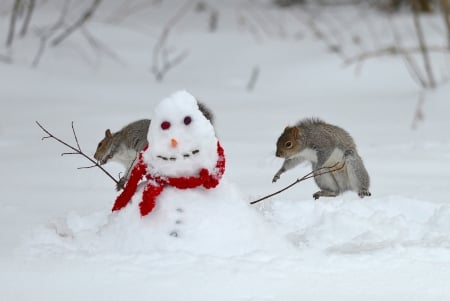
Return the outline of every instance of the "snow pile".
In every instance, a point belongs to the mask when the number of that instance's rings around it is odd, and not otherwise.
[[[216,189],[206,190],[195,189],[182,191],[168,188],[154,210],[147,216],[141,217],[135,201],[116,213],[98,212],[88,216],[82,216],[76,213],[71,213],[64,219],[55,220],[34,232],[35,236],[26,248],[30,247],[33,254],[50,255],[70,253],[74,255],[98,255],[104,253],[128,255],[164,251],[181,251],[200,255],[227,256],[264,252],[280,255],[289,253],[293,248],[273,227],[263,220],[262,216],[244,202],[241,195],[233,185],[224,180]]]
[[[450,248],[450,205],[433,203],[400,196],[391,196],[382,198],[373,198],[366,200],[346,200],[341,198],[319,201],[297,201],[279,200],[272,203],[266,214],[270,220],[283,228],[283,232],[300,250],[319,249],[327,252],[347,254],[356,253],[368,253],[396,248],[425,247]]]

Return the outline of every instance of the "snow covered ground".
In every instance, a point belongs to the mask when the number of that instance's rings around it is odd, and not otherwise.
[[[12,57],[13,64],[0,63],[0,99],[2,106],[0,118],[1,175],[0,246],[0,300],[129,300],[133,299],[176,300],[444,300],[450,299],[450,195],[448,191],[450,181],[450,88],[448,84],[426,93],[423,109],[424,119],[415,130],[411,129],[420,90],[410,77],[401,59],[381,58],[367,62],[358,77],[352,68],[342,68],[342,62],[287,12],[270,9],[265,5],[244,1],[208,2],[220,12],[217,32],[209,32],[207,14],[191,11],[182,18],[170,35],[169,43],[176,51],[189,50],[186,59],[167,74],[162,82],[156,82],[151,72],[153,48],[164,24],[174,15],[178,6],[169,1],[147,6],[130,17],[112,22],[119,6],[113,0],[103,7],[87,27],[89,32],[116,54],[117,60],[90,47],[79,32],[54,49],[48,47],[37,68],[29,68],[39,43],[32,35],[15,43],[12,50],[2,49],[2,53]],[[210,107],[215,113],[215,129],[226,154],[225,193],[216,195],[212,201],[220,201],[220,206],[207,208],[188,222],[187,229],[203,229],[205,237],[190,241],[181,237],[145,237],[145,223],[114,217],[109,213],[116,196],[113,182],[97,169],[75,169],[90,164],[80,156],[59,156],[68,149],[52,140],[40,141],[44,134],[36,125],[37,120],[56,136],[74,144],[70,125],[73,120],[82,149],[92,155],[106,128],[116,131],[129,122],[142,118],[151,118],[154,106],[162,99],[181,89],[186,89]],[[254,206],[244,204],[284,187],[311,170],[307,164],[288,172],[274,185],[270,181],[283,162],[274,156],[276,140],[286,125],[312,115],[342,127],[352,134],[371,177],[371,197],[362,200],[350,192],[333,199],[311,200],[316,187],[313,181],[302,182],[285,192]],[[57,18],[59,7],[50,0],[39,12],[37,18],[43,25]],[[271,20],[278,19],[256,35],[250,24],[262,15]],[[248,92],[247,85],[255,65],[260,71],[254,90]],[[9,20],[5,10],[1,13],[0,32],[5,33]],[[117,176],[122,167],[111,162],[106,168]],[[447,71],[448,61],[442,58],[437,69]]]

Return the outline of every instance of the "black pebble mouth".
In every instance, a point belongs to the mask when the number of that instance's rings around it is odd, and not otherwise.
[[[196,155],[200,152],[197,148],[196,150],[191,151],[190,153],[186,153],[182,155],[183,160],[184,159],[187,159]],[[159,155],[156,157],[165,161],[176,161],[177,159],[177,157],[168,157],[160,155]]]

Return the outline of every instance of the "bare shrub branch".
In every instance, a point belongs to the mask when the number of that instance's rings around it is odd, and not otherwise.
[[[35,0],[28,0],[28,6],[27,4],[25,19],[22,25],[22,27],[20,31],[20,37],[22,37],[26,36],[31,19],[34,11],[35,5]]]
[[[101,55],[101,54],[105,54],[106,56],[110,58],[114,61],[120,64],[124,65],[124,63],[122,59],[111,49],[91,34],[87,29],[83,27],[81,30],[80,30],[83,36],[91,47]]]
[[[425,116],[424,115],[423,108],[425,101],[425,96],[423,90],[419,95],[419,96],[415,112],[412,123],[411,128],[414,130],[418,128],[419,123],[424,121]]]
[[[258,66],[254,66],[252,69],[251,73],[247,86],[247,91],[253,91],[253,90],[255,87],[257,81],[259,77],[260,72],[260,68]]]
[[[434,77],[432,68],[429,56],[429,54],[424,35],[422,27],[420,20],[419,11],[421,8],[421,1],[417,0],[413,0],[413,16],[414,24],[418,40],[419,45],[424,63],[426,73],[428,78],[427,85],[431,88],[436,88],[436,83]]]
[[[61,156],[68,155],[81,155],[95,165],[91,166],[93,167],[97,167],[101,170],[110,178],[117,184],[120,182],[115,179],[115,178],[100,165],[99,165],[97,161],[91,158],[82,151],[74,128],[74,122],[72,122],[72,130],[77,147],[75,147],[58,138],[52,134],[46,129],[38,122],[36,120],[36,123],[48,136],[43,137],[42,140],[48,139],[50,138],[55,140],[72,150],[72,152],[65,152],[61,154]],[[83,168],[78,168],[81,169]]]
[[[249,203],[252,205],[262,201],[278,194],[292,187],[300,182],[304,181],[311,178],[319,176],[325,174],[335,172],[344,168],[345,164],[343,161],[343,163],[337,162],[337,163],[331,166],[327,167],[322,167],[312,171],[308,173],[301,178],[298,179],[294,182],[280,190],[251,202]]]
[[[348,59],[344,60],[344,65],[348,66],[356,63],[360,63],[365,60],[376,58],[384,56],[390,56],[410,54],[418,54],[422,52],[422,49],[419,47],[405,47],[405,48],[397,46],[389,46],[389,47],[378,49],[373,51],[365,52],[353,57],[349,57]],[[444,47],[440,46],[427,46],[427,50],[430,52],[438,52],[447,53],[448,49]]]
[[[6,47],[11,47],[14,40],[15,33],[16,23],[20,10],[21,2],[23,0],[15,0],[11,14],[10,22],[7,39],[6,42]]]
[[[90,19],[91,19],[102,0],[93,0],[93,2],[91,6],[82,14],[78,20],[77,20],[71,25],[65,29],[62,33],[57,36],[51,41],[51,45],[53,46],[57,46],[58,45],[74,32],[82,26]]]
[[[189,10],[194,3],[192,0],[188,0],[176,13],[167,23],[164,27],[157,41],[153,50],[153,57],[151,70],[155,77],[157,81],[162,81],[168,71],[174,67],[179,64],[187,57],[188,53],[186,50],[178,54],[173,57],[170,54],[168,43],[168,39],[171,31],[175,26],[184,16]]]
[[[440,3],[441,13],[443,17],[446,30],[447,34],[447,46],[449,49],[450,51],[450,1],[448,0],[440,0]]]
[[[34,58],[32,62],[32,66],[33,68],[37,67],[46,49],[48,41],[65,23],[65,19],[69,9],[70,1],[66,0],[63,5],[61,11],[60,15],[57,20],[54,24],[47,28],[41,28],[37,30],[37,34],[40,40],[39,46]]]

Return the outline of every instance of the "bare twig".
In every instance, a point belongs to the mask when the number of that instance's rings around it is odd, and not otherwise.
[[[28,29],[32,15],[34,11],[35,4],[35,0],[28,0],[28,4],[26,10],[26,14],[25,19],[22,25],[21,31],[20,32],[20,36],[23,37],[25,36],[28,30]]]
[[[355,63],[359,63],[362,61],[367,60],[373,58],[377,58],[382,56],[397,55],[414,54],[419,53],[423,50],[419,47],[414,47],[404,48],[397,46],[392,46],[384,48],[378,49],[374,51],[366,52],[358,55],[354,57],[351,57],[345,60],[344,63],[345,66],[351,65]],[[433,52],[438,52],[447,53],[448,49],[444,47],[438,46],[428,46],[428,51]]]
[[[241,14],[238,21],[239,21],[239,25],[245,30],[245,29],[248,30],[252,37],[254,38],[255,42],[261,42],[263,38],[258,28],[250,17],[243,14]]]
[[[312,171],[308,173],[301,178],[298,179],[294,182],[280,190],[251,202],[249,203],[252,205],[276,195],[280,193],[305,180],[325,174],[334,172],[343,169],[346,163],[342,163],[338,162],[337,163],[329,167],[322,167]]]
[[[60,29],[64,25],[66,16],[68,12],[70,4],[70,0],[66,0],[63,5],[60,15],[55,23],[48,28],[44,28],[39,30],[37,34],[40,39],[40,44],[32,63],[32,67],[37,67],[45,51],[48,41],[54,33]]]
[[[144,1],[136,3],[132,1],[121,1],[120,5],[106,18],[105,22],[119,24],[126,19],[133,16],[135,14],[142,13],[146,10],[152,5],[156,5],[158,1]]]
[[[216,31],[218,27],[219,15],[219,11],[215,10],[217,9],[212,9],[209,16],[209,28],[210,32],[214,32]]]
[[[254,66],[251,73],[250,78],[247,85],[247,91],[252,91],[254,88],[258,79],[260,73],[260,69],[258,66]]]
[[[163,64],[157,64],[158,67],[153,66],[152,70],[155,76],[155,77],[158,81],[162,81],[166,73],[171,69],[182,62],[188,55],[188,51],[186,50],[185,50],[174,57],[169,57],[169,52],[166,48],[161,51],[160,58]]]
[[[188,52],[184,51],[173,58],[170,58],[167,43],[168,39],[171,31],[174,27],[189,10],[193,4],[193,0],[188,0],[176,13],[167,23],[164,27],[155,45],[153,52],[153,60],[151,70],[155,77],[157,81],[161,81],[164,77],[167,72],[174,67],[182,62],[187,56]]]
[[[82,15],[77,21],[70,26],[66,28],[63,32],[53,39],[51,43],[52,46],[56,46],[58,45],[70,35],[75,31],[86,23],[94,14],[96,10],[100,4],[102,0],[94,0],[92,4]]]
[[[418,126],[420,122],[423,122],[424,118],[423,105],[424,107],[425,100],[425,96],[423,90],[419,95],[418,101],[413,119],[411,127],[413,130],[417,129]]]
[[[344,61],[347,59],[345,55],[342,50],[343,45],[342,45],[340,40],[339,40],[333,35],[328,33],[324,30],[322,30],[316,21],[320,17],[320,13],[315,13],[317,12],[305,6],[301,8],[303,9],[297,11],[300,12],[304,11],[305,15],[296,14],[292,14],[296,19],[304,24],[314,35],[319,41],[323,42],[327,49],[336,54]],[[330,27],[329,25],[325,23],[326,26]]]
[[[441,13],[443,17],[446,30],[447,34],[447,46],[450,50],[450,1],[448,0],[440,0]]]
[[[61,154],[62,156],[67,155],[80,155],[84,157],[92,163],[94,164],[93,166],[97,167],[100,169],[110,178],[117,184],[119,183],[115,178],[93,159],[91,158],[82,151],[80,146],[78,140],[74,127],[74,123],[72,121],[72,130],[77,146],[78,147],[75,147],[58,138],[52,134],[46,129],[37,121],[36,122],[36,123],[48,136],[43,137],[42,140],[46,139],[51,138],[55,140],[64,145],[70,149],[74,151],[72,152],[66,152]]]
[[[85,28],[81,28],[81,32],[91,47],[100,54],[105,54],[113,60],[118,63],[122,65],[124,65],[124,63],[122,59],[112,50],[106,45],[96,38]]]
[[[406,68],[413,80],[415,80],[420,86],[424,88],[427,86],[425,77],[423,75],[420,68],[419,67],[416,63],[413,57],[409,52],[403,51],[402,53],[401,51],[401,56],[405,63]],[[389,17],[389,21],[391,24],[394,40],[398,49],[403,49],[401,45],[401,41],[402,41],[401,35],[398,31],[392,19],[390,18]],[[417,51],[421,51],[417,48],[416,47]]]
[[[7,38],[6,43],[6,47],[10,47],[12,45],[14,38],[15,33],[15,29],[17,18],[19,14],[21,3],[22,0],[15,0],[13,8],[11,14],[9,29]]]
[[[87,166],[83,167],[79,167],[76,169],[88,169],[93,168],[99,166],[97,164],[95,165]]]
[[[431,64],[429,54],[424,35],[422,27],[420,21],[419,11],[421,3],[423,3],[418,0],[413,0],[413,16],[414,24],[422,56],[424,63],[426,73],[428,78],[427,85],[430,88],[435,88],[436,85]]]

